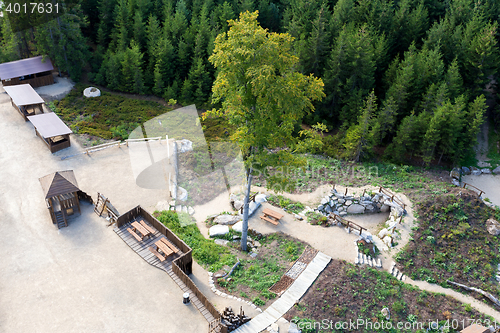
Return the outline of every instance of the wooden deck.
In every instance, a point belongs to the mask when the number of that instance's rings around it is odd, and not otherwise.
[[[154,254],[150,252],[148,248],[154,245],[155,242],[164,237],[160,232],[156,230],[153,236],[145,238],[139,242],[127,231],[127,228],[131,228],[131,223],[135,221],[130,221],[119,228],[117,227],[114,228],[115,233],[134,251],[149,264],[166,272],[178,285],[185,294],[187,291],[190,295],[190,301],[199,311],[209,323],[216,319],[213,316],[199,300],[195,295],[181,280],[172,270],[172,265],[174,260],[183,255],[183,251],[179,251],[167,257],[165,261],[161,262]],[[155,228],[143,218],[144,222],[153,229]],[[135,220],[140,221],[140,217]],[[182,300],[178,300],[179,304]]]

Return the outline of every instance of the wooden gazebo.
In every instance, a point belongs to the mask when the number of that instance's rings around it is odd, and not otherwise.
[[[4,87],[22,84],[30,84],[34,87],[38,87],[53,84],[54,80],[52,74],[54,68],[50,60],[47,57],[44,61],[41,56],[40,56],[4,63],[0,64],[0,78]]]
[[[32,116],[28,116],[28,120],[32,123],[35,128],[36,135],[41,138],[48,147],[52,153],[70,147],[70,134],[73,133],[69,127],[53,112],[41,114]]]
[[[76,208],[80,214],[81,212],[78,197],[79,188],[76,179],[72,170],[67,170],[53,173],[39,179],[51,217],[53,224],[55,224],[60,228],[67,226],[67,216],[73,214]]]
[[[44,101],[32,87],[30,84],[24,84],[20,85],[3,87],[11,99],[11,104],[23,117],[27,121],[27,116],[34,115],[36,114],[36,109],[43,113],[43,109],[42,105]]]

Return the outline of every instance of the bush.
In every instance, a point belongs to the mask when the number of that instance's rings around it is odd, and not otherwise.
[[[258,297],[256,297],[252,300],[252,304],[253,303],[257,306],[261,306],[265,305],[265,301],[264,301]]]

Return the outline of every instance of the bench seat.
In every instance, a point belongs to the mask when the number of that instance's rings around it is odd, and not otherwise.
[[[262,215],[261,217],[260,215],[260,218],[269,222],[275,225],[278,225],[279,224],[278,221],[276,221],[266,216]]]
[[[140,242],[141,240],[142,242],[142,237],[141,237],[134,232],[131,228],[127,228],[127,230],[136,240]]]
[[[159,252],[152,247],[150,245],[149,249],[151,253],[152,253],[162,262],[166,260],[166,257],[162,256]]]

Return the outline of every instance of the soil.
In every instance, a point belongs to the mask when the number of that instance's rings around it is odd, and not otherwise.
[[[459,330],[463,329],[462,322],[466,327],[470,323],[469,318],[485,318],[482,314],[471,308],[465,308],[462,303],[455,300],[450,297],[438,294],[431,294],[406,285],[389,276],[387,272],[380,272],[369,268],[356,266],[349,264],[344,261],[333,259],[296,306],[291,309],[285,316],[286,320],[291,320],[295,317],[311,319],[321,323],[325,319],[330,323],[356,321],[361,318],[375,322],[387,321],[381,312],[384,307],[388,307],[391,315],[391,321],[395,326],[397,322],[409,322],[412,314],[414,320],[428,324],[429,321],[444,320],[454,321],[459,324]],[[363,326],[353,330],[337,330],[339,331],[371,332],[375,331]],[[333,328],[325,328],[318,332],[327,332],[338,331]],[[407,332],[417,332],[411,329]]]

